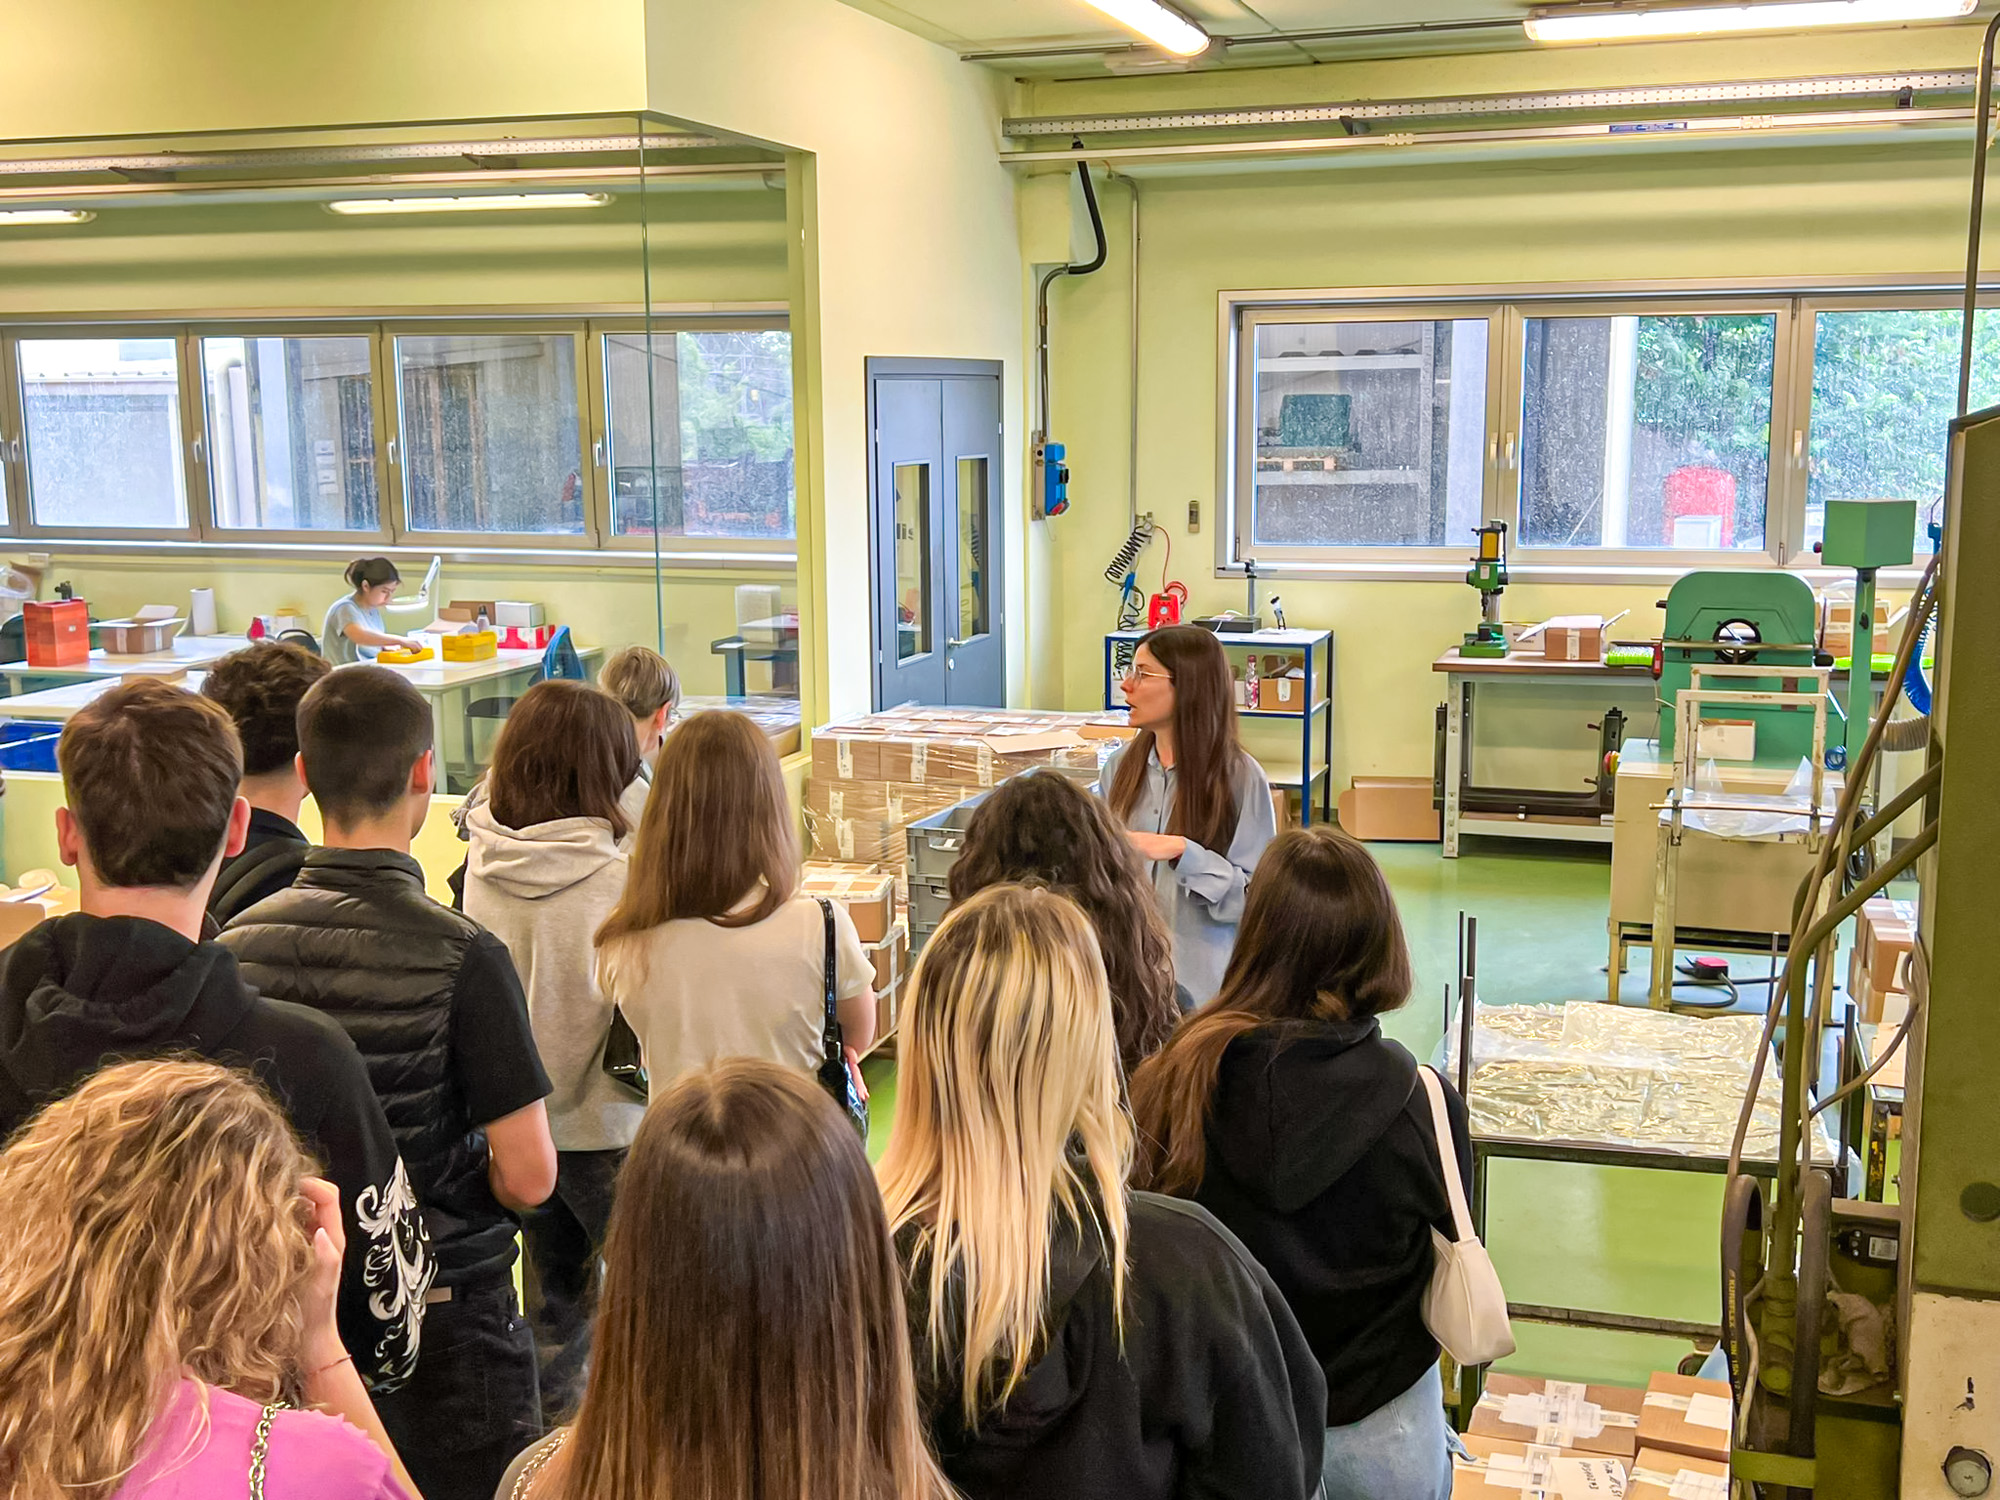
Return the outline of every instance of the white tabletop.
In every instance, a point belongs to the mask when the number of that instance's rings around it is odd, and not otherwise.
[[[532,650],[502,650],[492,659],[465,663],[436,661],[390,666],[426,696],[440,696],[465,687],[537,669],[544,653]],[[93,679],[0,699],[0,717],[63,722],[117,684],[117,678],[100,675]],[[191,669],[184,682],[189,691],[199,691],[206,674]],[[579,656],[588,661],[601,654],[602,647],[578,647]],[[112,658],[116,660],[152,660],[157,670],[163,666],[158,658]],[[208,636],[207,641],[228,639]]]
[[[94,648],[85,663],[61,666],[37,666],[27,662],[7,663],[0,669],[13,676],[66,677],[79,680],[106,679],[167,673],[204,668],[251,643],[246,637],[229,635],[175,637],[167,650],[141,654],[112,654]]]

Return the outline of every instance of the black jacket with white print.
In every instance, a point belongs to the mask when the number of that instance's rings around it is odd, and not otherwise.
[[[234,956],[215,942],[196,943],[160,924],[136,918],[76,914],[45,921],[0,955],[0,1135],[11,1134],[45,1103],[109,1063],[166,1055],[194,1055],[250,1070],[268,1087],[340,1193],[347,1244],[338,1309],[340,1332],[362,1375],[377,1390],[391,1389],[408,1379],[417,1364],[424,1302],[436,1268],[406,1170],[359,1053],[339,1025],[315,1010],[258,996],[241,979]]]

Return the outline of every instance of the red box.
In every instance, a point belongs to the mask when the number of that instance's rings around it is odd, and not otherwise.
[[[79,599],[51,602],[29,601],[23,606],[26,659],[30,667],[63,667],[85,665],[89,659],[90,641],[87,603]]]
[[[499,627],[500,637],[498,643],[498,649],[519,650],[544,650],[553,639],[557,627],[546,624],[534,626],[509,626]]]

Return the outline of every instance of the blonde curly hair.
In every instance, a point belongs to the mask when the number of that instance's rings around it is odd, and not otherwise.
[[[148,1061],[108,1067],[34,1118],[0,1154],[0,1387],[0,1491],[14,1500],[101,1500],[112,1495],[144,1454],[148,1433],[183,1374],[262,1404],[300,1401],[305,1299],[314,1268],[309,1203],[299,1193],[300,1178],[316,1170],[278,1107],[250,1076],[199,1061]]]

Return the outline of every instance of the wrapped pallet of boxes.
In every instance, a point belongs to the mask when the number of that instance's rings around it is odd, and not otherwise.
[[[1733,1413],[1730,1387],[1726,1382],[1706,1380],[1670,1373],[1654,1373],[1644,1394],[1637,1436],[1642,1447],[1726,1464],[1731,1448]]]
[[[1639,1422],[1647,1394],[1637,1389],[1494,1374],[1489,1376],[1468,1430],[1477,1435],[1618,1458],[1627,1462],[1637,1455]]]

